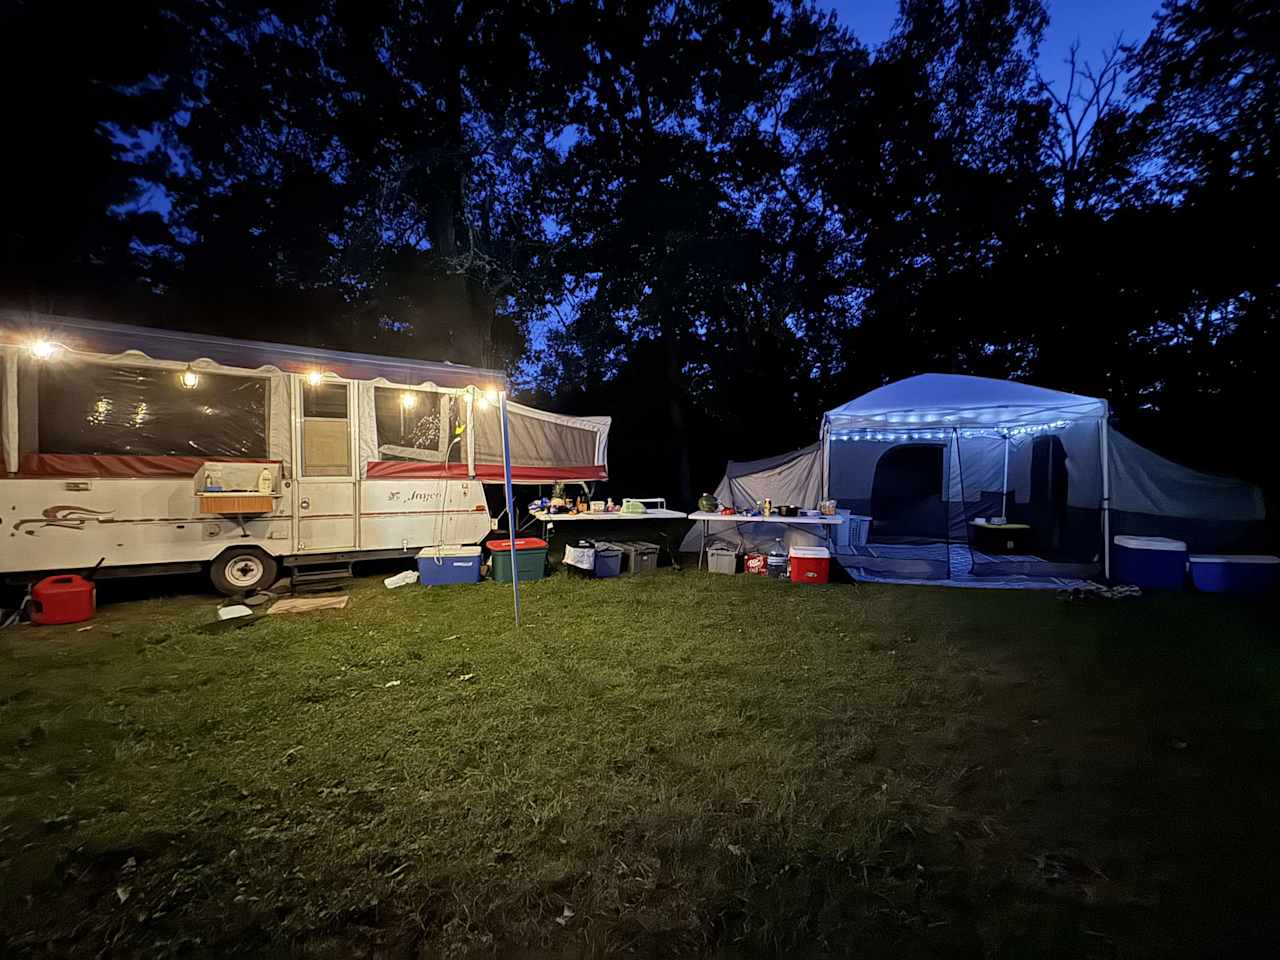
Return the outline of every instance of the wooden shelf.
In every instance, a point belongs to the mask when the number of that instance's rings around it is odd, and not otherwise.
[[[246,492],[200,492],[196,494],[201,514],[238,515],[271,513],[274,508],[274,496],[269,494],[261,494]]]

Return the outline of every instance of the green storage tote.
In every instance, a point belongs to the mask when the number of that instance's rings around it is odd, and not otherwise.
[[[540,538],[527,537],[515,539],[519,580],[524,582],[542,579],[545,572],[548,544]],[[511,540],[491,540],[486,545],[490,552],[493,579],[500,583],[508,583],[512,582],[511,559]]]

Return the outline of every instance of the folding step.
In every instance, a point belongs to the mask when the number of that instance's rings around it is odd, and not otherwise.
[[[313,593],[340,588],[354,577],[350,561],[329,561],[309,564],[293,564],[291,577],[294,594]]]

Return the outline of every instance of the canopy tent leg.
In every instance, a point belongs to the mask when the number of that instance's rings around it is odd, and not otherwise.
[[[959,441],[960,437],[958,429],[953,428],[952,442],[956,453],[956,461],[961,491],[961,512],[964,525],[965,541],[970,557],[970,564],[969,573],[974,572],[975,562],[971,539],[971,530],[968,520],[966,495],[964,483],[962,454]],[[950,579],[952,575],[950,560],[949,537],[948,539],[947,559],[948,563],[948,578]]]
[[[1110,531],[1110,479],[1109,456],[1109,417],[1105,411],[1100,423],[1100,450],[1102,473],[1102,529],[1104,542],[1103,549],[1104,579],[1110,581],[1111,538]]]
[[[820,433],[820,439],[822,451],[822,458],[820,482],[821,500],[829,499],[829,486],[830,452],[829,448],[830,440],[830,429],[824,418]]]
[[[1010,438],[1007,431],[1004,436],[1003,467],[1001,513],[1000,515],[1002,519],[1007,519],[1007,508],[1008,476],[1009,458]]]

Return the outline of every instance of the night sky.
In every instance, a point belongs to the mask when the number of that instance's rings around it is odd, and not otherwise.
[[[1159,0],[1048,0],[1050,19],[1041,51],[1041,65],[1046,78],[1053,82],[1064,74],[1063,59],[1071,43],[1079,38],[1084,59],[1097,62],[1103,49],[1108,48],[1119,33],[1125,43],[1141,41],[1149,33],[1153,16],[1159,7]],[[890,35],[897,14],[898,0],[828,0],[828,5],[837,12],[842,22],[851,27],[859,40],[870,46],[880,43]]]

